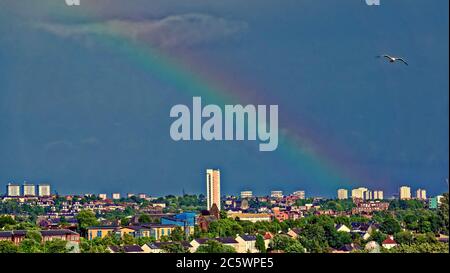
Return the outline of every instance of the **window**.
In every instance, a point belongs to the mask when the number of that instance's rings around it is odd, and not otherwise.
[[[99,230],[97,232],[97,237],[102,237],[102,232],[103,231]]]

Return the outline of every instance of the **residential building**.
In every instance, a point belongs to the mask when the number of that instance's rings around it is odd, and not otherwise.
[[[422,189],[417,189],[416,192],[416,199],[421,200],[426,200],[427,198],[426,194],[426,190]]]
[[[207,210],[210,210],[213,205],[215,203],[219,210],[221,209],[221,202],[220,181],[220,170],[211,169],[207,169],[206,172],[206,178],[207,194],[206,199],[207,197]]]
[[[254,235],[250,235],[244,234],[246,235],[238,235],[235,239],[238,243],[238,248],[237,252],[240,253],[257,253],[259,252],[257,248],[256,247],[256,236]]]
[[[138,245],[126,245],[124,246],[109,246],[108,249],[111,253],[145,253],[143,249]]]
[[[335,227],[337,232],[344,232],[348,233],[351,232],[351,229],[345,225],[343,224],[339,224]]]
[[[148,196],[144,193],[140,193],[138,196],[138,198],[142,199],[146,199],[147,197]]]
[[[271,191],[271,195],[269,195],[273,198],[283,198],[283,192],[281,191],[275,190],[277,191]]]
[[[241,199],[249,198],[253,198],[253,192],[251,191],[241,191],[240,195]]]
[[[355,199],[364,199],[364,193],[369,190],[368,189],[363,187],[358,188],[354,189],[352,191],[352,198]]]
[[[400,200],[407,200],[411,199],[411,188],[407,186],[402,186],[399,191],[400,195]]]
[[[272,218],[271,214],[263,213],[245,213],[228,211],[226,215],[230,218],[236,219],[237,218],[241,220],[242,221],[247,221],[255,223],[258,222],[270,222]]]
[[[338,189],[337,194],[339,200],[343,200],[348,199],[348,190],[346,189]]]
[[[34,184],[30,184],[24,183],[23,188],[23,195],[26,196],[36,196],[36,188]]]
[[[352,214],[359,214],[363,213],[366,214],[370,214],[376,211],[384,211],[388,209],[389,207],[389,203],[385,202],[375,201],[369,201],[367,202],[360,202],[356,203],[356,208],[355,206],[352,210]]]
[[[439,207],[441,203],[441,199],[444,197],[440,195],[429,199],[429,208],[431,209],[435,209],[439,208]]]
[[[8,183],[6,192],[8,197],[17,197],[21,196],[21,192],[20,185],[16,184]]]
[[[108,199],[107,198],[107,194],[105,193],[101,193],[98,195],[99,199],[104,200]]]
[[[115,200],[119,200],[121,197],[120,193],[113,193],[112,195],[112,199]]]
[[[387,249],[390,249],[396,246],[397,246],[397,242],[394,240],[393,236],[389,235],[388,238],[387,238],[382,242],[382,246]]]
[[[116,226],[93,226],[87,228],[87,232],[88,240],[92,240],[96,238],[103,238],[109,235],[115,234],[116,230],[120,227]]]
[[[192,245],[188,242],[184,241],[182,242],[157,242],[149,243],[145,244],[141,247],[144,253],[165,253],[165,247],[175,244],[181,244],[181,245],[186,251],[192,248]]]
[[[43,230],[39,231],[42,238],[42,242],[50,241],[55,239],[59,239],[77,244],[80,242],[80,238],[79,234],[73,231],[66,229],[54,229],[50,230]],[[27,230],[15,230],[11,231],[0,231],[0,240],[7,240],[11,241],[15,244],[18,245],[25,239],[28,232]]]
[[[363,195],[363,199],[366,200],[372,200],[373,198],[373,192],[370,190],[366,190],[368,191],[364,191]]]
[[[207,243],[208,241],[213,240],[214,240],[223,244],[229,246],[233,247],[236,251],[237,253],[240,248],[239,247],[239,242],[235,239],[232,237],[221,237],[212,239],[208,238],[198,238],[191,241],[190,244],[192,247],[190,248],[190,252],[193,253],[197,251],[198,247]]]
[[[384,196],[383,191],[379,190],[375,190],[374,192],[373,190],[373,199],[376,200],[384,200]]]
[[[295,196],[299,198],[300,199],[305,199],[306,195],[305,196],[305,191],[301,190],[300,191],[296,191],[292,194]]]
[[[50,185],[48,184],[39,184],[38,187],[38,196],[41,197],[47,197],[51,195]]]
[[[166,237],[170,236],[171,232],[177,227],[176,225],[166,224],[151,224],[147,225],[144,225],[144,227],[146,227],[150,229],[150,237],[152,237],[157,241],[161,240],[162,237]]]

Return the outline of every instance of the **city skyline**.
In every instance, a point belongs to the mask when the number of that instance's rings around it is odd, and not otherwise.
[[[386,194],[395,193],[401,184],[425,188],[431,194],[446,191],[449,171],[448,73],[448,1],[399,0],[386,2],[377,7],[369,6],[363,0],[333,1],[263,0],[244,7],[239,0],[221,1],[198,0],[174,1],[138,1],[140,5],[118,0],[87,1],[76,7],[68,7],[63,1],[1,0],[0,18],[0,181],[48,181],[62,192],[147,191],[159,195],[168,194],[173,191],[204,192],[203,171],[209,166],[222,169],[223,192],[238,192],[250,187],[259,192],[270,192],[276,184],[282,191],[293,191],[300,187],[310,193],[332,196],[339,187],[383,188]],[[176,142],[170,138],[170,109],[177,104],[190,105],[195,96],[201,96],[203,104],[226,105],[279,105],[279,140],[276,152],[260,153],[255,141],[210,142],[206,141]],[[410,66],[391,64],[375,57],[384,54],[404,57]]]
[[[150,192],[143,191],[139,192],[121,191],[84,192],[76,193],[61,193],[57,190],[53,190],[54,193],[65,195],[95,195],[104,200],[110,196],[112,200],[124,197],[136,196],[157,197],[170,195],[181,196],[185,194],[194,194],[198,195],[203,194],[207,199],[208,203],[207,207],[211,207],[215,203],[220,202],[221,197],[234,196],[243,198],[242,195],[246,195],[246,198],[253,197],[276,196],[296,196],[302,199],[312,198],[345,199],[359,198],[368,200],[385,199],[392,199],[396,198],[403,199],[414,199],[425,200],[435,196],[438,196],[447,191],[431,193],[424,187],[413,188],[410,186],[403,184],[399,186],[397,192],[389,193],[380,188],[374,189],[369,189],[364,187],[354,188],[337,188],[334,195],[329,196],[321,194],[311,193],[297,187],[294,191],[285,191],[278,188],[274,188],[268,192],[264,192],[249,188],[244,189],[238,192],[228,192],[221,194],[220,170],[210,169],[206,169],[206,187],[204,192],[183,193],[179,194],[173,192],[161,195],[154,195]],[[10,182],[6,184],[6,190],[4,196],[46,196],[52,194],[50,188],[52,184],[46,183],[38,183],[36,184],[25,181],[22,184]],[[208,198],[209,187],[218,189],[219,198],[212,195]],[[34,194],[25,194],[25,186],[31,186],[35,187]],[[10,185],[16,188],[14,195],[8,195]],[[402,188],[407,188],[407,198],[402,198]],[[212,176],[215,176],[216,182],[213,182]],[[370,192],[370,197],[364,194]],[[346,198],[339,198],[345,194]],[[43,190],[46,194],[40,194]],[[218,175],[213,174],[218,171]],[[3,194],[0,190],[0,196]],[[380,196],[383,198],[376,198]]]

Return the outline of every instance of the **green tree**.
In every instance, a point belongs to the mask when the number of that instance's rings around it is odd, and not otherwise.
[[[139,223],[149,223],[151,222],[151,218],[150,216],[146,214],[141,214],[143,215],[140,215],[138,219]]]
[[[376,230],[371,233],[369,241],[370,240],[374,241],[381,245],[383,241],[387,238],[387,235],[380,231]]]
[[[409,231],[401,231],[399,232],[394,234],[395,241],[399,244],[411,244],[415,241],[414,240],[412,233]]]
[[[441,200],[441,204],[439,207],[438,214],[441,219],[442,225],[442,231],[446,234],[448,235],[449,233],[449,193],[445,193],[444,192],[443,197]]]
[[[135,239],[132,235],[128,234],[124,234],[123,238],[122,239],[124,245],[134,245],[136,243]]]
[[[41,244],[42,240],[42,236],[40,232],[35,230],[30,230],[29,232],[28,230],[25,237],[34,241],[38,244]]]
[[[186,253],[189,251],[185,249],[182,244],[178,242],[174,242],[174,243],[164,245],[161,247],[164,252],[167,253]]]
[[[170,235],[170,239],[175,242],[180,242],[184,240],[185,236],[185,234],[182,228],[178,226],[173,230],[172,231]]]
[[[392,217],[388,217],[382,222],[380,226],[380,230],[384,233],[389,234],[394,234],[400,231],[401,229],[400,223],[395,219]]]
[[[16,253],[20,250],[19,249],[13,242],[8,240],[9,241],[0,241],[0,253]]]
[[[4,228],[7,225],[15,225],[16,223],[16,222],[11,216],[7,215],[1,215],[0,218],[0,229]]]
[[[304,253],[305,251],[304,247],[302,245],[299,241],[292,238],[286,235],[280,234],[279,235],[275,235],[271,242],[270,241],[269,247],[274,250],[280,250],[287,253]]]
[[[92,211],[86,210],[82,210],[77,214],[76,218],[78,222],[78,226],[80,230],[84,235],[86,232],[87,227],[91,226],[95,226],[99,224],[97,219],[95,215]]]
[[[34,240],[32,239],[27,239],[29,238],[22,240],[20,244],[19,245],[19,252],[22,253],[40,253],[42,252],[41,245]]]
[[[53,239],[55,240],[47,241],[46,241],[43,248],[45,251],[45,253],[67,253],[71,250],[69,249],[67,249],[67,241],[59,239]]]
[[[196,253],[236,253],[236,250],[231,246],[225,245],[215,240],[208,240],[206,243],[198,247]]]
[[[266,253],[266,250],[265,243],[264,239],[262,235],[258,234],[256,237],[255,247],[257,248],[260,253]]]

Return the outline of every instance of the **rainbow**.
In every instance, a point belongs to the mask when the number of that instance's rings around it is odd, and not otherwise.
[[[241,88],[226,88],[222,82],[204,77],[191,69],[196,65],[189,62],[189,70],[184,63],[174,59],[169,54],[142,42],[132,40],[118,29],[114,29],[110,26],[96,24],[94,27],[101,28],[112,35],[95,36],[98,42],[114,49],[144,70],[149,72],[182,93],[189,96],[200,96],[206,100],[224,104],[244,104],[244,102],[251,102],[255,105],[255,101],[262,98],[253,98]],[[342,157],[331,140],[319,135],[310,127],[306,127],[303,122],[284,120],[280,116],[280,131],[278,151],[282,160],[288,161],[291,165],[312,173],[315,181],[309,181],[328,188],[335,188],[355,185],[368,179],[367,171],[359,169],[355,170],[352,160]],[[96,18],[96,11],[89,5],[81,5],[76,13],[69,12],[68,8],[62,6],[65,1],[61,0],[62,4],[48,1],[48,5],[58,10],[58,14],[63,14],[69,19],[77,19],[84,20]],[[79,17],[74,18],[74,14]]]

